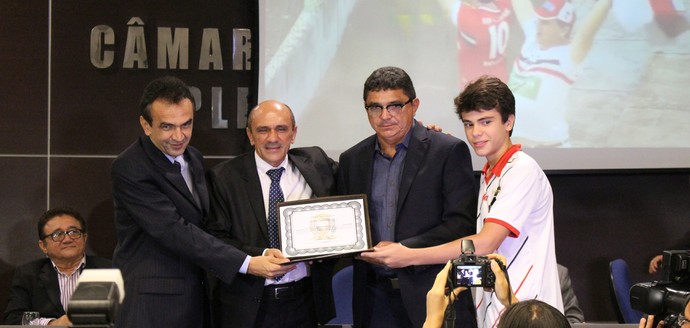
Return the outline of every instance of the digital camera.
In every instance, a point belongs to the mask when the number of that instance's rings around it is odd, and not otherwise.
[[[660,281],[676,284],[688,286],[690,287],[690,250],[668,250],[663,252],[663,257],[661,266],[662,268],[662,280]]]
[[[662,270],[662,280],[651,282],[639,283],[632,286],[630,290],[630,302],[633,309],[649,314],[664,318],[665,323],[664,327],[678,327],[675,323],[678,314],[682,314],[690,299],[690,251],[684,251],[673,250],[669,251],[664,251],[661,268]]]
[[[491,260],[485,256],[478,256],[474,255],[474,246],[472,240],[462,240],[462,255],[457,259],[452,260],[451,273],[456,286],[477,287],[493,288],[495,284],[495,276],[491,268]]]

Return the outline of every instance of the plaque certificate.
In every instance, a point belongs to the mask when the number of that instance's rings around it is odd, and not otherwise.
[[[314,198],[296,201],[278,203],[280,245],[284,256],[294,261],[333,257],[362,252],[370,250],[371,246],[370,229],[366,194]]]

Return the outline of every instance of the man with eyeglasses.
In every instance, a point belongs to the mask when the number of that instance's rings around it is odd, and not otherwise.
[[[16,269],[9,294],[9,301],[3,316],[3,323],[16,325],[21,324],[22,316],[24,311],[36,311],[40,314],[39,318],[31,322],[32,325],[54,325],[67,326],[71,324],[66,314],[67,305],[72,294],[76,288],[78,279],[83,269],[100,268],[111,268],[111,262],[106,259],[85,254],[85,248],[87,240],[86,223],[80,213],[68,207],[58,207],[45,212],[38,221],[38,246],[47,257],[30,262]]]
[[[376,133],[347,150],[340,156],[337,185],[340,194],[364,193],[368,195],[373,243],[378,247],[397,242],[413,248],[435,246],[475,232],[476,188],[468,146],[460,139],[421,127],[414,118],[420,103],[409,75],[402,69],[395,67],[383,67],[374,71],[365,82],[363,95],[364,107],[370,124]],[[442,265],[412,266],[396,269],[387,268],[364,252],[359,259],[354,261],[353,315],[356,327],[421,327],[425,319],[426,292],[431,288]],[[471,296],[467,292],[454,303],[457,315],[456,327],[476,327],[475,313]]]

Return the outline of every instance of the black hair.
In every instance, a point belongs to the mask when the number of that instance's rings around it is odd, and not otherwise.
[[[151,81],[146,87],[140,100],[140,115],[151,125],[152,123],[151,106],[154,101],[158,99],[166,100],[170,103],[176,104],[185,99],[189,99],[195,108],[195,101],[187,85],[181,79],[171,76],[164,76]]]
[[[68,215],[73,217],[80,223],[82,232],[86,234],[87,226],[85,220],[79,212],[70,207],[57,207],[44,212],[43,215],[38,219],[37,229],[39,240],[41,240],[46,237],[43,230],[48,221],[54,218],[59,216]]]
[[[570,328],[571,326],[564,314],[552,306],[542,301],[533,299],[518,302],[513,304],[507,308],[501,317],[499,322],[496,328]]]
[[[372,72],[365,82],[363,94],[363,99],[366,101],[369,92],[374,91],[395,90],[402,89],[406,96],[412,99],[416,98],[416,93],[411,78],[403,69],[396,67],[392,67],[381,67]]]

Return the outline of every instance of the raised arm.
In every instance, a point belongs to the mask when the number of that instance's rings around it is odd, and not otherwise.
[[[574,63],[578,64],[583,61],[590,50],[595,36],[600,27],[607,16],[612,4],[612,0],[597,0],[594,4],[573,37],[571,45],[571,56]]]

